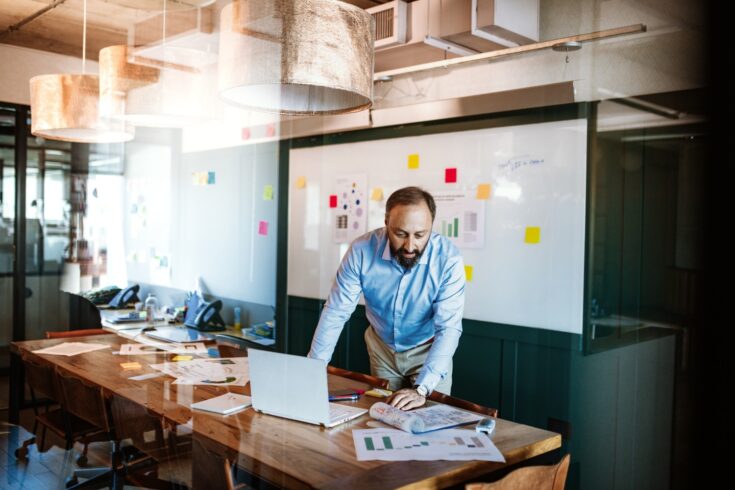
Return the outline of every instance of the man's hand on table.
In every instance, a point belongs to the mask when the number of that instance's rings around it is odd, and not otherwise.
[[[423,406],[426,402],[426,398],[418,393],[416,389],[410,388],[405,388],[395,392],[389,399],[388,403],[393,406],[402,410],[409,410]]]

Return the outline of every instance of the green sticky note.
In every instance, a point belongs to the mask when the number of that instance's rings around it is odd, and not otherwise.
[[[263,190],[263,200],[273,200],[273,186],[271,185],[265,185],[264,189]]]
[[[525,234],[525,243],[533,244],[540,243],[540,227],[527,227]]]
[[[418,169],[419,167],[419,154],[410,154],[408,157],[408,168],[411,169]]]

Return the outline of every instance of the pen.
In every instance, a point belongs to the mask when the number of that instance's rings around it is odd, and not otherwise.
[[[358,399],[360,395],[356,393],[355,394],[345,395],[330,395],[329,397],[329,401],[347,401],[356,400]]]

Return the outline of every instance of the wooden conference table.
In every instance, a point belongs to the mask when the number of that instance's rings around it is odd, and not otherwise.
[[[12,353],[46,363],[101,387],[107,392],[127,398],[161,417],[171,426],[189,425],[193,432],[192,479],[194,488],[224,488],[224,464],[225,459],[236,463],[246,471],[279,487],[296,488],[392,488],[415,485],[424,488],[441,488],[460,483],[511,464],[515,464],[560,447],[561,439],[559,434],[512,422],[498,419],[493,441],[506,459],[506,464],[477,461],[357,461],[352,438],[352,430],[369,428],[370,417],[366,415],[330,429],[257,413],[252,408],[227,416],[191,410],[188,405],[229,391],[247,394],[244,387],[225,387],[174,385],[171,377],[161,376],[141,381],[130,381],[129,377],[155,371],[148,365],[171,360],[172,355],[125,356],[113,355],[128,339],[113,334],[74,338],[72,341],[106,343],[110,348],[69,357],[37,354],[32,351],[61,343],[66,339],[37,340],[11,343]],[[329,389],[366,388],[364,384],[348,379],[329,375]],[[364,396],[354,404],[367,408],[380,399]],[[120,363],[138,361],[143,368],[135,371],[122,369]]]

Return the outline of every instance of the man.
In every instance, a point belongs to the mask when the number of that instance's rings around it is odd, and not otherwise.
[[[433,389],[449,395],[451,388],[452,358],[461,335],[465,279],[464,264],[457,248],[445,237],[431,231],[436,209],[433,196],[416,186],[395,190],[386,203],[385,227],[370,232],[354,240],[342,261],[326,304],[322,312],[312,343],[309,357],[330,360],[342,329],[354,310],[360,295],[364,294],[367,315],[370,325],[365,333],[372,374],[389,380],[391,390],[397,390],[389,401],[393,406],[406,410],[422,406]]]

